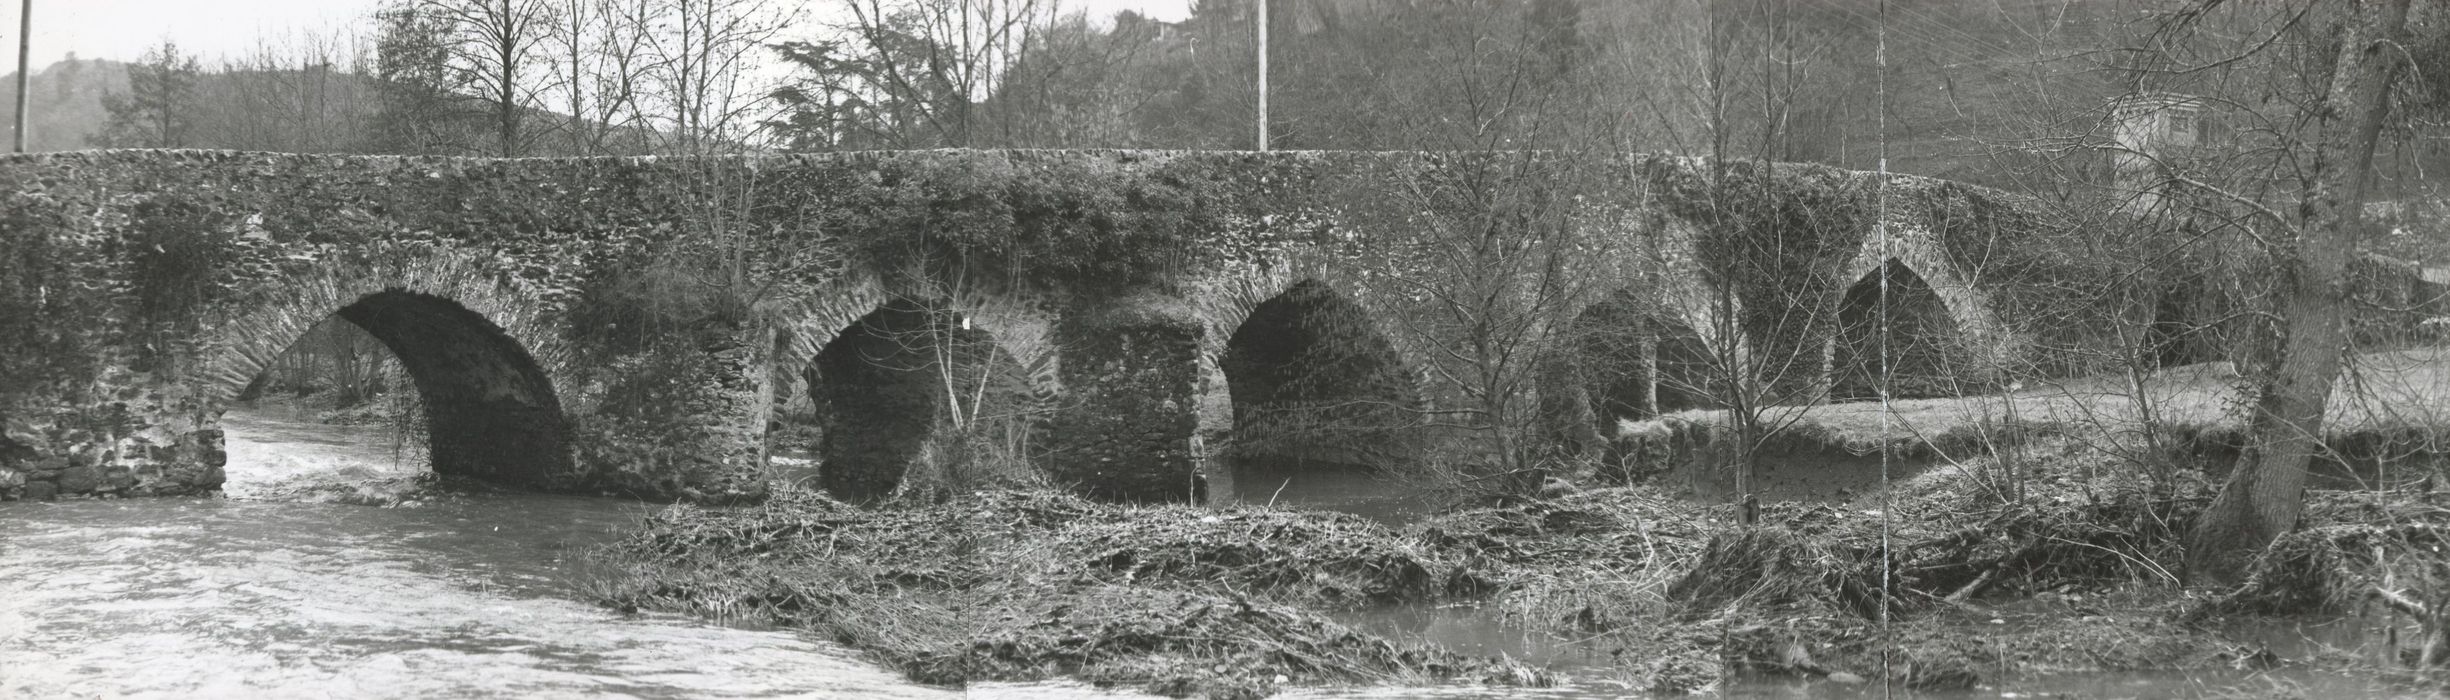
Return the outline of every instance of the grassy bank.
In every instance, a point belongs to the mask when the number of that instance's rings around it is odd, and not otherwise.
[[[1066,677],[1178,696],[1255,697],[1296,685],[1475,683],[1541,685],[1562,679],[1668,693],[1706,689],[1739,671],[1790,673],[1842,682],[1886,679],[1919,688],[1963,687],[2027,673],[2151,669],[2230,669],[2268,656],[2219,636],[2204,622],[2219,615],[2308,612],[2356,595],[2365,579],[2341,578],[2311,600],[2243,592],[2217,601],[2181,595],[2172,572],[2185,522],[2209,499],[2203,478],[2150,481],[2079,441],[2045,440],[2028,445],[2029,484],[2015,501],[1955,470],[1936,470],[1898,484],[1886,509],[1875,494],[1847,503],[1767,504],[1762,526],[1735,528],[1726,513],[1640,487],[1601,488],[1547,501],[1453,512],[1396,530],[1348,515],[1265,508],[1117,507],[1047,493],[987,492],[924,508],[862,509],[793,490],[764,505],[727,511],[675,506],[602,555],[611,574],[593,593],[614,607],[667,609],[807,629],[855,648],[931,684]],[[1384,638],[1337,622],[1342,612],[1430,604],[1475,606],[1517,631],[1581,652],[1555,667],[1451,653],[1430,640]],[[2288,549],[2305,562],[2356,556],[2362,541],[2338,533]],[[2302,564],[2266,576],[2262,591],[2299,591],[2286,576],[2333,569]],[[2317,517],[2356,519],[2358,511],[2317,508]]]

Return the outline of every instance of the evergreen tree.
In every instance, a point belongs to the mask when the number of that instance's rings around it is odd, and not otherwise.
[[[166,41],[145,53],[139,62],[129,66],[130,91],[124,94],[114,92],[105,95],[103,101],[107,116],[103,131],[91,140],[98,146],[117,148],[173,148],[190,146],[194,127],[194,109],[196,84],[201,71],[196,58],[182,54],[174,43]]]
[[[413,5],[394,4],[377,11],[378,33],[376,45],[377,108],[364,150],[376,153],[409,154],[456,154],[472,151],[471,118],[477,115],[470,109],[469,98],[459,92],[461,73],[452,68],[446,23]]]

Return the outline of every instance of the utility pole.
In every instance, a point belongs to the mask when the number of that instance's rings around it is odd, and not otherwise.
[[[32,0],[23,0],[21,7],[21,25],[16,92],[17,99],[14,120],[14,151],[20,153],[27,152],[30,75],[30,48]]]
[[[1259,149],[1267,153],[1267,0],[1256,0],[1259,7],[1259,69]]]

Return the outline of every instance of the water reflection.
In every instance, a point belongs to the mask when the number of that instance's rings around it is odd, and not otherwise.
[[[1426,491],[1365,466],[1281,457],[1240,459],[1232,463],[1234,496],[1240,503],[1265,504],[1352,513],[1395,527],[1435,514],[1437,505]]]

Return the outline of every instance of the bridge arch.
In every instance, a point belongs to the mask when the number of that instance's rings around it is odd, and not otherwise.
[[[438,473],[474,477],[500,483],[539,487],[560,486],[573,475],[571,430],[554,377],[564,355],[558,339],[546,331],[537,299],[501,284],[471,256],[437,253],[399,257],[385,262],[327,266],[265,284],[275,297],[216,323],[204,376],[206,397],[215,414],[239,396],[248,384],[308,329],[335,315],[369,333],[392,352],[413,382],[425,407],[431,466]]]
[[[1572,373],[1562,386],[1583,392],[1567,401],[1587,401],[1599,434],[1614,435],[1620,421],[1645,419],[1682,410],[1717,407],[1725,368],[1716,365],[1731,359],[1740,362],[1752,343],[1743,330],[1724,321],[1744,318],[1741,296],[1723,295],[1694,262],[1703,259],[1696,242],[1703,225],[1655,206],[1620,216],[1610,245],[1601,254],[1616,257],[1609,269],[1623,271],[1607,278],[1633,280],[1602,294],[1575,314],[1565,332]]]
[[[1026,302],[982,293],[939,295],[927,291],[889,291],[871,281],[842,286],[785,328],[777,343],[779,385],[808,396],[820,423],[818,483],[838,498],[873,501],[902,493],[906,485],[929,489],[966,488],[992,481],[1035,478],[1031,442],[1060,386],[1049,321]]]
[[[1195,440],[1212,493],[1229,496],[1236,490],[1275,488],[1278,476],[1300,479],[1311,472],[1376,472],[1419,457],[1424,445],[1420,409],[1435,398],[1424,395],[1415,354],[1383,325],[1394,320],[1376,303],[1365,272],[1318,250],[1293,250],[1227,274],[1197,280],[1187,297],[1202,328],[1199,350]]]
[[[1950,269],[1927,254],[1905,253],[1854,266],[1830,308],[1833,327],[1828,352],[1830,401],[1878,398],[1884,366],[1890,395],[1897,398],[1952,396],[1980,390],[1999,369],[1992,354],[1991,318],[1986,300],[1976,291],[1961,284]],[[1881,304],[1881,284],[1885,276],[1888,285],[1885,314]]]
[[[1717,344],[1710,336],[1719,330],[1708,314],[1690,312],[1661,298],[1650,290],[1622,289],[1579,313],[1567,335],[1574,376],[1568,382],[1585,393],[1600,434],[1613,434],[1619,421],[1646,419],[1683,410],[1718,406]]]
[[[1233,408],[1236,449],[1246,456],[1379,466],[1417,451],[1408,432],[1419,423],[1412,409],[1421,397],[1394,345],[1364,307],[1323,281],[1305,278],[1259,304],[1230,331],[1218,361]]]

